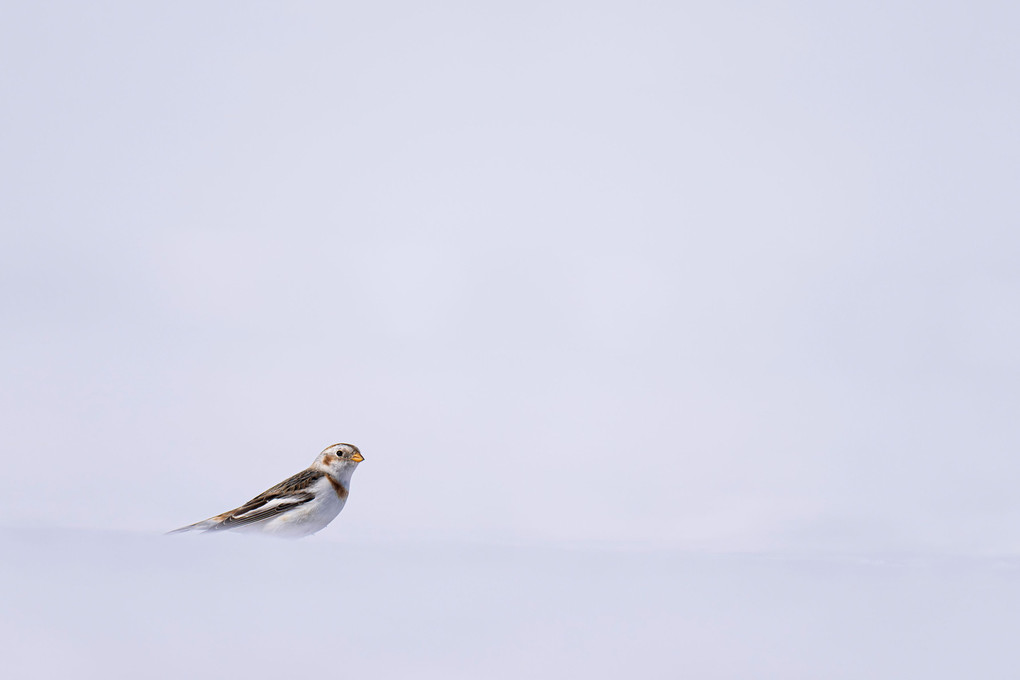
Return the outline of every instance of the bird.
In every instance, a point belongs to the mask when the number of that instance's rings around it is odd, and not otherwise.
[[[357,447],[347,443],[338,443],[324,449],[308,468],[284,480],[238,507],[207,519],[167,532],[173,534],[192,531],[213,532],[227,530],[242,531],[289,538],[298,538],[314,534],[328,525],[342,510],[348,498],[351,478],[356,468],[364,459]]]

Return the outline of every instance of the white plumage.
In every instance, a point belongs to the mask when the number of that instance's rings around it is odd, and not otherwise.
[[[364,459],[355,445],[341,443],[325,448],[307,469],[294,475],[238,507],[205,520],[169,532],[237,530],[285,537],[296,538],[314,534],[329,524],[342,510],[348,497],[351,477],[358,464]]]

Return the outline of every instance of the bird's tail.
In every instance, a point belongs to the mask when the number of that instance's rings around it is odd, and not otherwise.
[[[213,517],[209,519],[205,520],[188,525],[166,532],[166,535],[182,533],[193,531],[207,531],[218,523]]]

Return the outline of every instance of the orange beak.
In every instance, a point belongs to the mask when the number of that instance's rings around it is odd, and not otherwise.
[[[352,461],[360,463],[364,460],[363,456],[359,452],[355,452],[351,459]]]

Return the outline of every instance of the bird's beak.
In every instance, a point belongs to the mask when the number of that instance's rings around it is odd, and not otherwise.
[[[355,452],[352,457],[351,460],[359,463],[363,461],[364,459],[360,452]]]

